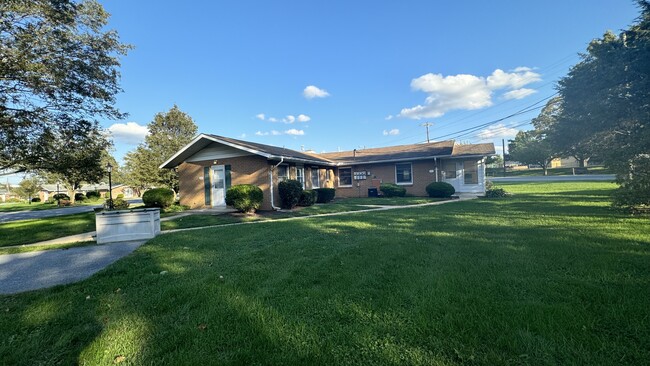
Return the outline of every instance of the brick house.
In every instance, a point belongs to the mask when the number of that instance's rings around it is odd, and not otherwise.
[[[457,192],[483,194],[485,190],[485,157],[496,154],[492,143],[462,145],[449,141],[317,154],[304,152],[209,134],[201,134],[180,150],[159,168],[177,169],[179,176],[179,192],[181,203],[192,208],[225,207],[225,193],[228,187],[239,184],[252,184],[261,188],[264,194],[262,210],[276,209],[279,205],[278,182],[287,179],[294,179],[302,182],[305,189],[324,188],[336,188],[336,197],[366,197],[370,188],[378,188],[380,183],[394,183],[405,187],[409,195],[426,196],[425,186],[434,181],[444,181],[453,185]]]

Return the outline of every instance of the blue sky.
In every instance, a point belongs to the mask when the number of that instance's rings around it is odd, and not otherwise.
[[[584,51],[589,41],[609,30],[618,31],[632,23],[639,13],[632,1],[610,0],[484,1],[462,2],[421,1],[145,1],[99,0],[111,15],[109,27],[118,31],[123,41],[136,47],[122,60],[122,92],[117,99],[118,108],[130,115],[125,121],[101,121],[102,125],[113,132],[118,161],[141,141],[154,114],[169,110],[174,104],[193,117],[200,131],[296,149],[312,149],[318,152],[425,142],[424,122],[432,122],[430,133],[432,140],[497,119],[554,94],[554,82],[578,61],[578,52]],[[516,130],[537,114],[536,110],[456,139],[465,142],[500,142],[501,137],[512,138]]]

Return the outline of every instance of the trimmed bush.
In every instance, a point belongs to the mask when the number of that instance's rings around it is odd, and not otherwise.
[[[406,190],[405,188],[393,183],[383,183],[381,184],[380,185],[380,190],[385,197],[404,197],[406,194]]]
[[[87,192],[86,193],[86,198],[93,200],[97,200],[101,198],[101,196],[99,192],[97,191],[89,191]]]
[[[426,186],[426,190],[429,196],[429,197],[440,198],[447,198],[452,196],[455,192],[455,188],[451,184],[444,182],[433,182]]]
[[[124,199],[125,198],[124,194],[120,193],[121,194],[118,194],[116,198],[120,199]]]
[[[41,199],[37,197],[34,198],[33,199],[32,197],[31,202],[36,203],[40,203],[41,201]]]
[[[313,205],[317,200],[318,196],[318,192],[314,190],[304,190],[301,195],[298,205],[304,207]]]
[[[53,199],[57,201],[64,200],[70,200],[70,198],[67,194],[63,193],[53,194]]]
[[[334,188],[320,188],[315,190],[317,193],[317,203],[327,203],[332,201],[335,197],[335,192],[336,192]]]
[[[171,189],[163,188],[155,188],[147,191],[143,194],[142,199],[146,207],[153,207],[166,208],[170,206],[174,203],[175,197],[175,193]]]
[[[75,193],[74,198],[75,196],[75,201],[83,201],[87,198],[86,197],[83,193]]]
[[[263,200],[263,192],[259,187],[249,184],[242,184],[240,185],[235,185],[229,188],[226,193],[226,205],[232,206],[240,212],[251,213],[259,209]]]
[[[509,193],[507,192],[502,188],[492,188],[487,190],[486,189],[485,197],[488,198],[500,198],[509,196]]]
[[[121,198],[117,198],[112,200],[114,210],[123,210],[128,209],[129,205],[131,204],[127,201]],[[111,199],[107,199],[104,204],[104,208],[106,209],[110,209]]]
[[[302,185],[299,181],[293,180],[286,180],[278,183],[278,189],[280,197],[281,203],[281,208],[286,209],[292,209],[299,203],[301,196],[303,190]]]

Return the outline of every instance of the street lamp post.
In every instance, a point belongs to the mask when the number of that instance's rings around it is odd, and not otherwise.
[[[112,169],[113,166],[109,163],[107,163],[106,168],[108,172],[109,180],[109,209],[112,210],[113,208],[112,189],[112,181],[111,177]]]

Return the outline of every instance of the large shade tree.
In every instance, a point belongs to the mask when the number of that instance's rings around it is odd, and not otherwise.
[[[99,131],[98,118],[117,119],[125,116],[114,106],[116,94],[122,90],[118,86],[120,57],[126,55],[130,46],[120,43],[118,35],[114,30],[106,30],[108,14],[97,1],[51,0],[1,0],[0,5],[0,169],[9,168],[16,171],[48,169],[50,161],[61,153],[53,140],[65,141],[70,135],[85,136],[96,136]]]
[[[547,170],[550,165],[551,161],[555,156],[553,149],[544,135],[535,130],[531,131],[519,131],[514,140],[509,140],[508,151],[509,151],[510,159],[526,164],[531,164],[538,165],[542,167],[545,175],[547,175]]]
[[[147,125],[149,132],[144,142],[133,151],[128,153],[125,158],[126,164],[126,174],[127,184],[142,189],[153,187],[166,187],[178,192],[178,174],[173,170],[157,168],[184,146],[191,141],[198,131],[197,127],[191,117],[174,105],[168,112],[156,114],[153,121]]]
[[[650,184],[631,183],[635,180],[642,180],[649,176],[645,170],[649,166],[644,161],[650,158],[650,1],[638,0],[641,13],[635,24],[618,34],[608,32],[602,37],[591,42],[581,59],[559,83],[559,90],[562,101],[562,110],[548,136],[557,145],[566,149],[577,144],[587,145],[598,154],[605,164],[616,172],[622,190],[631,189],[636,190],[638,194],[631,194],[626,197],[649,197],[648,192],[638,191],[649,188]],[[636,203],[641,205],[650,206],[650,201],[641,198]]]

